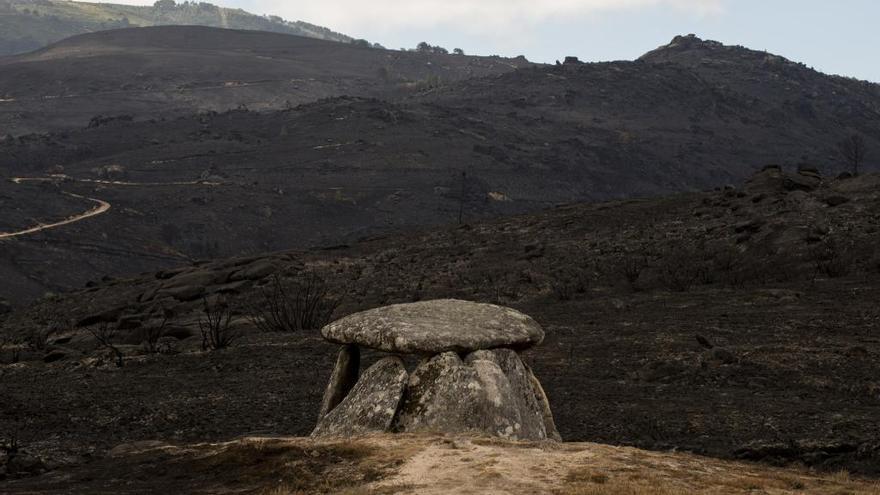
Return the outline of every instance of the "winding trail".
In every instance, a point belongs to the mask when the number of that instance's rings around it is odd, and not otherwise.
[[[26,182],[53,182],[66,181],[107,185],[128,186],[138,186],[142,187],[196,185],[217,186],[222,184],[218,182],[202,181],[203,180],[189,181],[155,182],[140,182],[118,181],[91,179],[75,179],[69,176],[61,174],[62,175],[51,175],[47,177],[30,178],[18,177],[9,179],[14,183],[19,184]]]
[[[111,209],[111,204],[103,200],[84,196],[73,193],[62,191],[64,195],[97,203],[95,207],[83,213],[69,217],[61,221],[50,223],[41,223],[37,225],[23,230],[11,232],[0,232],[0,239],[6,239],[30,234],[74,223],[103,214]],[[26,177],[18,177],[10,178],[10,181],[16,184],[21,184],[25,182],[53,182],[66,181],[90,183],[123,186],[163,186],[186,185],[201,185],[216,186],[221,184],[216,182],[200,181],[171,182],[157,183],[141,183],[122,181],[115,181],[91,179],[75,179],[65,175],[51,175],[47,177],[30,178]]]
[[[102,214],[108,211],[111,207],[110,203],[99,199],[87,197],[67,192],[61,192],[65,195],[75,198],[89,200],[99,205],[81,214],[70,217],[62,221],[44,224],[39,224],[33,227],[19,231],[7,233],[0,233],[0,239],[3,239],[30,234],[57,227],[70,224],[92,217]]]

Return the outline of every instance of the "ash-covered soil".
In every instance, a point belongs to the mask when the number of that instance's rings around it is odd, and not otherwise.
[[[375,234],[450,223],[461,215],[466,221],[538,211],[562,203],[652,196],[737,184],[768,163],[777,163],[790,170],[805,164],[831,177],[848,168],[836,145],[852,133],[864,136],[867,153],[863,169],[873,170],[880,147],[880,92],[877,85],[818,73],[800,64],[761,52],[684,37],[633,62],[531,66],[522,60],[401,53],[270,34],[178,27],[109,32],[74,38],[41,52],[2,62],[0,87],[42,95],[69,92],[86,96],[33,101],[24,93],[20,102],[0,102],[0,113],[38,127],[47,117],[65,119],[65,104],[77,111],[95,112],[64,131],[0,140],[0,176],[39,176],[60,172],[78,180],[110,178],[153,185],[147,186],[75,182],[58,189],[107,200],[114,208],[104,216],[1,246],[46,262],[40,266],[2,264],[11,277],[0,296],[24,302],[43,293],[81,287],[93,272],[120,275],[167,268],[183,260],[258,254],[270,250],[340,245]],[[276,87],[281,76],[302,78],[297,89]],[[160,91],[169,105],[136,95],[141,91]],[[204,179],[219,185],[172,185]],[[192,45],[187,38],[196,34],[205,45]],[[240,95],[248,110],[235,108]],[[97,111],[108,104],[114,112]]]
[[[184,442],[228,440],[246,434],[303,435],[311,430],[336,349],[313,332],[260,333],[249,320],[262,288],[270,286],[273,274],[296,282],[316,273],[344,300],[335,316],[380,305],[442,296],[508,304],[534,317],[547,330],[546,342],[523,355],[546,388],[562,437],[569,441],[593,441],[659,450],[676,449],[714,456],[877,475],[880,462],[880,385],[878,381],[880,269],[876,248],[880,235],[880,177],[872,174],[846,179],[823,179],[814,172],[787,173],[770,168],[740,187],[660,198],[565,206],[542,213],[374,239],[329,250],[289,251],[203,263],[131,278],[97,280],[87,289],[48,297],[4,318],[1,374],[4,391],[0,435],[19,437],[23,449],[43,458],[46,468],[88,463],[119,443],[146,440]],[[198,320],[203,317],[204,300],[231,306],[243,338],[227,350],[201,351]],[[170,317],[164,354],[144,351],[144,332],[166,316]],[[90,331],[120,327],[116,343],[126,357],[118,369],[112,352],[99,348]],[[33,345],[48,332],[45,346]]]
[[[523,58],[458,56],[394,51],[271,32],[235,30],[193,26],[162,26],[104,31],[75,36],[31,53],[0,58],[0,128],[3,134],[17,135],[76,129],[100,122],[101,118],[124,116],[136,120],[186,116],[203,111],[223,111],[240,108],[255,110],[282,109],[334,96],[378,96],[407,94],[433,82],[496,74],[532,65]]]

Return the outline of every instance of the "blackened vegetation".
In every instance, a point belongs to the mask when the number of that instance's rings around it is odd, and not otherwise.
[[[15,338],[9,336],[5,334],[0,335],[0,364],[10,363],[11,365],[19,362],[21,354],[22,346]],[[7,358],[7,350],[8,352],[8,361]]]
[[[335,350],[306,331],[248,332],[245,346],[234,345],[223,352],[202,353],[198,319],[204,328],[247,328],[260,298],[280,299],[273,274],[286,283],[306,283],[306,274],[315,274],[329,287],[346,289],[333,317],[381,305],[444,297],[508,304],[534,317],[548,331],[545,344],[523,355],[545,385],[562,437],[661,449],[678,448],[711,455],[801,463],[825,469],[875,473],[880,465],[880,436],[875,418],[880,410],[880,347],[874,337],[880,321],[880,259],[876,247],[880,238],[880,177],[869,173],[846,179],[825,178],[807,169],[788,172],[769,166],[744,187],[651,199],[564,206],[536,214],[372,239],[331,250],[287,251],[258,256],[204,262],[156,274],[96,282],[92,287],[44,300],[7,318],[7,327],[23,335],[31,328],[45,329],[58,313],[80,323],[127,322],[137,314],[143,322],[160,321],[164,309],[174,310],[174,329],[182,356],[147,354],[128,360],[122,372],[108,373],[92,360],[73,355],[46,365],[39,354],[23,350],[21,364],[4,370],[3,383],[10,401],[38,420],[28,431],[51,437],[40,444],[67,451],[78,450],[87,438],[105,450],[125,441],[183,436],[194,441],[222,440],[263,428],[299,436],[311,430]],[[207,316],[198,293],[218,302],[220,294],[244,316]],[[164,387],[144,386],[137,378],[141,371],[162,380]],[[192,410],[215,410],[215,415],[192,415]],[[51,336],[47,349],[70,329]],[[285,288],[286,300],[297,299]],[[139,334],[126,342],[141,342]]]
[[[565,301],[573,299],[576,295],[583,295],[587,293],[592,282],[591,274],[586,270],[579,269],[572,266],[569,270],[561,270],[557,272],[550,282],[550,287],[555,298],[561,301]]]
[[[854,255],[847,246],[843,246],[840,241],[833,237],[829,237],[821,241],[812,249],[811,256],[815,266],[815,276],[823,276],[833,278],[837,278],[847,275],[852,269],[855,264],[855,260]]]
[[[854,167],[835,147],[843,135],[863,135],[866,149],[860,169],[870,170],[878,143],[878,86],[824,75],[792,62],[760,52],[692,39],[673,43],[639,61],[524,68],[514,60],[410,52],[400,53],[234,32],[160,28],[101,33],[64,43],[54,55],[2,66],[0,87],[23,88],[0,116],[0,126],[16,137],[0,141],[0,166],[17,175],[41,176],[61,170],[70,177],[94,179],[95,163],[122,163],[133,182],[165,183],[218,175],[220,186],[107,187],[100,192],[117,213],[53,232],[54,243],[24,243],[16,248],[25,259],[47,259],[60,268],[41,272],[31,263],[12,263],[13,256],[0,256],[10,280],[0,289],[21,302],[52,287],[79,287],[91,277],[90,262],[120,274],[160,270],[194,258],[210,258],[318,245],[351,244],[359,237],[398,228],[434,225],[535,211],[561,203],[703,189],[742,181],[760,164],[777,161],[789,169],[805,164],[831,176]],[[81,207],[59,192],[90,192],[87,184],[61,182],[52,194],[41,195],[39,204],[25,200],[11,228],[47,213],[44,198],[54,197],[64,216]],[[77,71],[97,75],[85,87],[61,58],[70,51],[101,41],[113,52],[78,60]],[[142,71],[123,54],[139,53],[156,67],[151,79],[132,86],[137,97],[125,98],[126,90]],[[133,121],[112,120],[90,129],[85,127],[94,115],[134,115]],[[47,110],[46,94],[84,95],[56,100],[66,111]],[[216,55],[220,74],[192,61]],[[316,71],[326,75],[313,82],[291,85],[290,80],[314,77]],[[0,184],[0,189],[16,195],[24,185]],[[111,100],[95,91],[122,91]],[[144,213],[143,221],[126,221],[135,212]],[[241,47],[235,50],[212,50],[212,45]],[[157,39],[168,48],[147,50]],[[155,249],[142,250],[145,239],[156,243]],[[231,85],[202,91],[222,80]],[[239,83],[253,80],[268,82],[241,87]],[[467,177],[461,177],[460,164],[467,164]],[[113,239],[101,240],[106,231],[114,231]],[[243,102],[251,111],[233,110]],[[192,115],[204,107],[218,110]]]
[[[124,366],[125,354],[116,342],[119,335],[119,328],[108,323],[102,323],[94,327],[90,327],[88,330],[101,348],[108,350],[113,354],[116,367],[121,368]]]
[[[47,349],[49,338],[53,332],[53,326],[45,326],[43,327],[36,327],[29,330],[25,338],[25,342],[29,348],[35,351],[44,351]]]
[[[225,300],[213,301],[209,301],[206,297],[203,301],[202,315],[197,322],[202,339],[202,350],[219,350],[229,347],[242,336],[239,330],[232,326],[232,311]]]
[[[160,343],[166,334],[172,313],[167,310],[163,312],[162,318],[159,322],[145,325],[143,329],[143,342],[144,350],[148,353],[158,353],[164,351],[171,351],[168,347],[163,348]]]
[[[271,276],[269,283],[260,289],[256,303],[251,306],[251,321],[260,330],[266,332],[292,332],[319,329],[330,322],[334,312],[342,301],[342,296],[333,294],[331,286],[317,274],[309,273],[294,280],[286,279],[278,275]]]
[[[864,137],[858,134],[853,134],[841,141],[838,145],[839,151],[850,167],[853,175],[859,175],[860,168],[864,161],[867,151],[867,146]]]

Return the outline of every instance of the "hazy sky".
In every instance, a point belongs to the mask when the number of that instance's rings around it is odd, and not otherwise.
[[[522,54],[534,61],[551,62],[570,54],[589,61],[632,59],[671,40],[674,35],[694,33],[703,38],[773,52],[823,71],[880,82],[880,2],[871,0],[462,0],[215,0],[220,5],[241,8],[259,14],[277,14],[289,20],[304,20],[393,48],[414,47],[420,40],[450,48],[460,47],[470,54],[515,56]],[[148,3],[135,0],[122,0],[126,3]]]

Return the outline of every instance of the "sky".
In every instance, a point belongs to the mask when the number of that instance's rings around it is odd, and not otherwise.
[[[216,4],[244,9],[253,13],[278,15],[289,20],[301,20],[324,26],[351,36],[379,43],[388,48],[411,48],[422,41],[476,55],[526,56],[529,60],[548,63],[572,54],[585,61],[630,60],[671,40],[675,35],[693,33],[699,37],[771,52],[826,72],[880,82],[880,2],[874,0],[451,0],[214,0]],[[122,3],[147,3],[137,0],[122,0]]]

